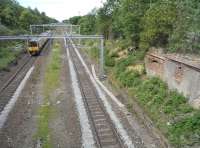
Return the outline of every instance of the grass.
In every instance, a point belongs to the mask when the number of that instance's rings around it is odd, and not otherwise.
[[[92,41],[84,41],[84,43],[86,47],[86,48],[83,49],[85,53],[86,52],[92,59],[97,61],[99,56],[99,49],[97,43]]]
[[[10,49],[14,49],[15,44],[13,45],[0,46],[0,70],[6,69],[10,63],[14,61],[17,57],[17,56],[20,52],[19,50],[15,51]]]
[[[142,62],[144,57],[145,53],[144,51],[137,51],[133,54],[129,54],[124,58],[117,60],[117,56],[111,56],[110,52],[112,52],[112,45],[109,44],[109,46],[110,50],[106,52],[105,57],[110,58],[114,58],[115,63],[111,66],[106,64],[108,73],[110,80],[113,84],[117,84],[121,88],[127,89],[129,96],[133,99],[128,102],[127,109],[131,110],[133,101],[137,101],[144,110],[168,140],[170,144],[174,147],[180,148],[189,147],[200,146],[200,111],[192,108],[188,103],[186,98],[181,94],[174,90],[169,90],[167,84],[158,78],[156,77],[146,77],[145,72],[141,72],[136,69],[134,70],[129,70],[128,67],[134,65],[137,67],[137,64]]]
[[[38,125],[37,138],[40,139],[43,148],[50,148],[52,147],[51,140],[51,131],[49,127],[49,124],[54,112],[54,109],[51,103],[51,102],[50,98],[52,94],[59,85],[59,77],[61,68],[60,47],[58,44],[54,44],[56,45],[53,47],[50,59],[50,63],[48,64],[47,69],[45,73],[43,93],[44,97],[44,101],[40,108],[39,109],[39,116]]]

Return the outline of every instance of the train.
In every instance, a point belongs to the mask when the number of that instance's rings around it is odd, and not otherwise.
[[[31,38],[28,42],[28,52],[31,56],[35,56],[39,55],[41,51],[47,42],[48,42],[49,38],[43,37],[35,37]],[[51,31],[46,31],[48,32],[41,33],[40,36],[50,36],[52,34]]]

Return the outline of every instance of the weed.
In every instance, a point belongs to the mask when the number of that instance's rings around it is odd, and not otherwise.
[[[5,69],[8,65],[9,64],[11,63],[15,60],[17,56],[20,52],[18,51],[10,50],[15,47],[12,46],[14,45],[8,45],[4,46],[1,46],[0,49],[0,70]]]
[[[39,112],[38,128],[37,137],[38,138],[41,140],[43,148],[50,148],[52,147],[51,142],[51,134],[49,126],[49,123],[52,117],[53,112],[53,108],[50,101],[50,97],[52,93],[56,88],[59,84],[59,78],[61,66],[60,49],[59,49],[60,47],[56,44],[52,51],[51,55],[51,59],[49,64],[48,64],[46,72],[45,71],[44,86],[43,90],[44,92],[44,101],[42,106],[40,107]]]

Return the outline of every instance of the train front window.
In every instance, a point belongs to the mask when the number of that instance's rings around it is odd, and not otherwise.
[[[29,47],[37,47],[37,42],[29,42]]]

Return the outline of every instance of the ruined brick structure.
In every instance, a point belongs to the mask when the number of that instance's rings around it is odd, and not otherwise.
[[[200,105],[200,60],[197,58],[192,58],[187,56],[171,54],[150,53],[148,53],[145,58],[145,64],[147,75],[152,76],[157,76],[159,77],[167,83],[170,89],[176,89],[186,97],[187,97],[189,101],[193,106],[198,108]]]

